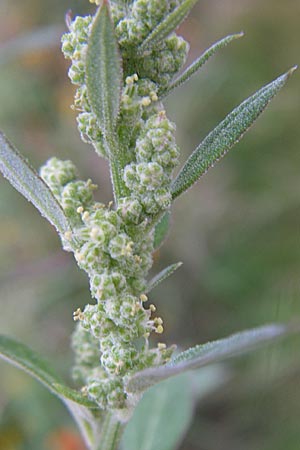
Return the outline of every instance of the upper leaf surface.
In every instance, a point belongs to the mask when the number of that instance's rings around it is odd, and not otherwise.
[[[86,60],[86,82],[88,95],[92,109],[98,120],[102,132],[106,135],[112,132],[119,111],[122,77],[122,73],[120,57],[118,49],[118,44],[116,39],[107,1],[103,1],[102,5],[99,8],[93,23],[88,45]]]
[[[135,374],[128,380],[127,389],[130,392],[142,391],[157,383],[171,377],[187,371],[203,367],[241,354],[267,343],[274,341],[287,334],[295,331],[294,328],[285,325],[273,324],[241,332],[225,338],[194,347],[180,354],[169,363],[164,366],[146,369]]]
[[[238,142],[258,117],[265,109],[271,100],[284,85],[294,69],[289,71],[262,88],[242,103],[229,114],[202,142],[191,155],[177,176],[172,187],[173,200],[190,187],[215,164],[218,160],[228,152],[231,147]]]
[[[155,227],[154,236],[154,249],[158,249],[166,238],[167,237],[170,225],[170,212],[167,211],[162,217]]]
[[[53,370],[39,355],[23,344],[15,340],[3,335],[0,335],[0,358],[1,358],[18,367],[28,373],[40,382],[50,391],[64,401],[67,400],[89,407],[95,407],[95,405],[76,391],[64,385],[60,378],[55,374]]]
[[[131,420],[125,430],[123,441],[122,450],[172,450],[177,447],[188,428],[192,420],[193,406],[193,399],[191,385],[188,374],[184,374],[174,379],[168,380],[153,387],[146,392],[137,407]]]
[[[41,215],[45,217],[57,230],[61,234],[71,228],[68,220],[63,210],[44,181],[40,178],[38,174],[29,164],[24,158],[13,146],[0,131],[0,170],[5,178],[28,200],[40,211]]]

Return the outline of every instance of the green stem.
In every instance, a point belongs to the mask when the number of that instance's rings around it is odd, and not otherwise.
[[[92,450],[117,450],[119,444],[121,439],[122,434],[124,430],[125,425],[120,422],[109,412],[102,423],[101,430],[101,434],[99,438],[99,442],[95,442],[94,447],[93,445]]]

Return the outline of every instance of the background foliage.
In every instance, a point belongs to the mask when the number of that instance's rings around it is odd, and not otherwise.
[[[299,231],[300,215],[299,148],[300,78],[297,72],[265,114],[243,141],[192,190],[175,203],[172,228],[167,242],[156,256],[156,268],[181,260],[185,263],[176,274],[153,292],[152,297],[166,321],[166,336],[169,343],[177,342],[184,348],[196,343],[218,338],[239,330],[272,321],[284,321],[300,315],[300,248]],[[59,51],[59,36],[64,27],[63,16],[70,7],[74,13],[86,12],[89,7],[86,0],[27,0],[16,2],[0,0],[0,126],[37,168],[51,155],[72,159],[81,170],[82,179],[90,177],[98,183],[101,200],[111,200],[106,163],[98,159],[93,150],[79,141],[73,112],[69,107],[72,101],[72,89],[66,77],[67,65]],[[176,123],[184,160],[199,141],[238,103],[257,89],[299,61],[299,2],[272,0],[200,0],[181,31],[192,43],[191,59],[224,35],[243,30],[247,36],[216,55],[196,78],[168,99],[168,112]],[[72,311],[85,303],[89,294],[87,279],[77,268],[70,255],[62,252],[55,232],[23,198],[1,178],[0,201],[1,258],[0,271],[1,331],[22,340],[49,357],[67,378],[72,356],[69,347],[69,336],[73,328]],[[295,450],[300,439],[298,420],[300,409],[300,370],[299,341],[295,338],[287,343],[269,348],[226,367],[223,386],[199,402],[193,426],[179,450],[233,450],[238,449]],[[24,374],[1,362],[0,423],[0,450],[78,450],[83,448],[70,420],[60,403]],[[14,38],[43,26],[49,27],[50,47],[26,52],[24,38],[15,46],[7,44]],[[45,45],[49,39],[43,32]]]

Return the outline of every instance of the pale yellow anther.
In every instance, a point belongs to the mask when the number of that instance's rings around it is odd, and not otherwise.
[[[147,332],[142,336],[146,339],[148,339],[150,335],[150,334],[151,333]]]
[[[134,245],[133,241],[130,241],[124,248],[123,247],[121,252],[123,256],[131,256],[132,254],[132,250],[133,252],[132,246]]]
[[[127,78],[126,76],[125,83],[128,85],[132,84],[134,80],[132,76],[128,76]]]
[[[82,215],[82,220],[85,221],[89,220],[90,216],[89,212],[87,211],[85,211]]]
[[[88,179],[87,182],[87,186],[92,190],[94,190],[98,188],[98,185],[94,184],[91,179]]]
[[[135,304],[135,310],[138,311],[142,308],[139,302],[137,301]]]
[[[150,93],[150,97],[153,102],[154,102],[158,101],[158,97],[156,93],[153,91]]]
[[[80,60],[82,56],[80,52],[79,51],[75,51],[73,54],[72,59],[76,60]]]
[[[97,203],[93,205],[93,208],[94,210],[101,209],[105,208],[105,205],[101,203]]]
[[[95,227],[94,226],[91,230],[90,235],[92,239],[96,239],[99,235],[99,228]]]
[[[164,343],[158,343],[157,346],[159,350],[163,350],[166,349],[166,344]]]
[[[142,294],[140,295],[140,299],[143,303],[144,302],[148,301],[148,298],[146,294]]]
[[[73,320],[76,321],[82,320],[84,319],[84,315],[80,308],[78,308],[73,314]]]
[[[155,312],[156,310],[156,308],[154,304],[151,304],[149,307],[149,308],[151,312]]]
[[[75,257],[78,262],[82,262],[84,260],[84,256],[80,251],[76,251],[75,253]]]
[[[91,1],[89,2],[98,6],[100,6],[102,0],[88,0]]]
[[[150,105],[151,104],[151,100],[150,97],[146,96],[148,97],[143,97],[141,101],[142,106],[144,106],[145,107]]]
[[[135,255],[134,258],[136,262],[136,263],[140,264],[142,261],[141,257],[139,255]]]
[[[154,323],[158,325],[162,325],[163,323],[163,322],[162,318],[158,317],[154,319]]]
[[[156,331],[157,334],[162,334],[164,330],[162,325],[158,325],[155,331]]]
[[[72,239],[72,233],[69,229],[69,231],[66,231],[64,234],[65,239],[69,241]]]
[[[103,294],[103,290],[104,289],[98,288],[96,293],[98,298],[101,299]]]
[[[88,395],[88,391],[87,386],[83,386],[80,390],[83,396],[87,396]]]
[[[77,212],[78,214],[82,214],[84,210],[85,209],[81,206],[77,208]]]
[[[132,75],[132,77],[134,81],[138,81],[138,76],[136,73]]]

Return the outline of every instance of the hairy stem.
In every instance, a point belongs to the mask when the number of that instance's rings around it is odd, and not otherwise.
[[[99,442],[95,442],[94,447],[93,445],[92,450],[117,450],[125,426],[115,418],[112,414],[108,413],[105,418],[102,424],[102,429],[100,438]]]

